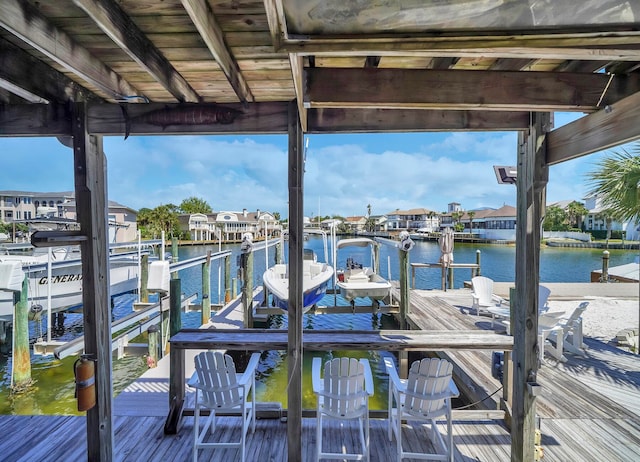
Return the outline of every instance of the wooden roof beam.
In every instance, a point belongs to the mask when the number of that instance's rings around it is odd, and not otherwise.
[[[154,45],[114,0],[72,0],[79,7],[123,50],[180,102],[197,102],[202,99],[183,77],[164,56],[160,50]]]
[[[320,108],[309,110],[308,119],[308,133],[356,133],[450,131],[511,131],[528,130],[530,122],[529,112],[486,111],[475,111],[453,110],[449,111],[433,110],[401,109],[363,109]]]
[[[406,108],[455,109],[478,109],[545,112],[562,111],[592,112],[605,105],[613,103],[640,90],[640,75],[616,76],[613,80],[607,75],[540,72],[513,72],[445,70],[322,68],[306,69],[307,80],[305,102],[311,108],[376,108],[399,109]]]
[[[604,109],[579,119],[550,132],[547,137],[547,164],[553,165],[629,142],[640,138],[640,92],[638,92],[604,108]]]
[[[78,101],[98,100],[98,97],[61,73],[32,56],[12,43],[0,38],[0,86],[32,103]]]
[[[226,45],[223,33],[215,17],[208,4],[205,0],[181,0],[184,7],[209,50],[218,63],[236,94],[241,103],[253,102],[254,98],[248,85],[241,72],[237,63],[232,56]]]
[[[374,54],[381,56],[413,56],[417,57],[502,58],[521,59],[525,57],[536,60],[543,59],[618,61],[640,61],[640,36],[633,34],[619,36],[613,35],[594,38],[565,37],[561,36],[529,37],[517,36],[495,37],[448,37],[440,39],[431,38],[425,39],[408,39],[388,38],[351,40],[341,39],[317,38],[294,41],[290,40],[283,42],[277,51],[307,55],[326,56],[366,56]]]
[[[116,100],[129,96],[139,95],[136,88],[91,54],[88,50],[77,43],[66,33],[52,24],[25,0],[2,0],[0,4],[0,26],[80,77],[98,88],[112,98]]]
[[[307,132],[307,109],[304,104],[304,68],[303,57],[295,54],[290,54],[289,57],[292,75],[294,84],[294,88],[296,95],[296,101],[298,109],[298,116],[300,120],[301,127],[303,132]]]

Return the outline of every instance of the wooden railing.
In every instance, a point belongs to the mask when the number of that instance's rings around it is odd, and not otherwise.
[[[403,352],[408,351],[481,350],[493,350],[509,352],[513,349],[513,337],[500,334],[490,331],[421,331],[399,330],[360,331],[344,330],[304,330],[303,337],[303,349],[317,351],[344,350],[375,350]],[[175,433],[181,416],[185,395],[185,349],[214,349],[248,351],[288,350],[288,330],[257,329],[182,329],[170,339],[171,348],[170,363],[170,409],[165,426],[165,433],[171,434]]]

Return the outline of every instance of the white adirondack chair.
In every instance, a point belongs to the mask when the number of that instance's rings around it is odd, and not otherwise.
[[[490,308],[494,308],[500,306],[505,300],[497,295],[493,294],[493,280],[487,277],[481,276],[472,277],[472,301],[473,299],[472,308],[478,316],[482,313],[491,314],[488,310]]]
[[[582,315],[588,306],[589,302],[582,302],[567,316],[562,316],[558,317],[544,314],[541,314],[539,318],[539,343],[540,359],[543,359],[545,348],[555,358],[560,361],[566,361],[564,354],[565,351],[582,356],[586,355],[585,350],[589,347],[583,342],[582,323]],[[554,345],[550,343],[545,346],[546,340],[556,343]]]
[[[358,460],[369,460],[369,415],[368,400],[373,394],[373,381],[369,363],[367,359],[341,358],[336,358],[324,364],[324,377],[321,378],[322,358],[315,357],[312,364],[312,376],[313,390],[317,397],[316,457],[316,462],[321,459]],[[331,418],[343,420],[357,419],[359,426],[359,435],[362,453],[332,453],[323,451],[322,427],[324,418]]]
[[[237,375],[235,365],[231,357],[221,352],[207,351],[198,354],[195,358],[195,371],[187,385],[196,389],[194,419],[194,435],[193,462],[197,461],[199,449],[239,448],[241,452],[241,461],[245,461],[246,436],[249,426],[255,431],[255,417],[254,400],[249,400],[250,391],[255,388],[255,371],[260,358],[260,353],[252,354],[246,369],[242,375]],[[233,442],[221,442],[213,443],[204,441],[209,431],[214,435],[216,428],[216,412],[240,412],[242,420],[241,440]],[[210,415],[205,421],[204,427],[200,430],[200,413],[202,408],[210,409]]]
[[[390,442],[394,433],[397,441],[397,460],[400,461],[405,458],[431,460],[453,461],[453,441],[451,415],[451,398],[460,395],[452,377],[452,364],[445,359],[427,358],[414,362],[411,366],[408,379],[402,381],[398,376],[393,361],[389,358],[384,358],[385,366],[390,378],[389,385],[389,421],[388,434]],[[433,453],[420,453],[405,451],[402,444],[402,420],[424,422],[429,423],[429,436],[437,452]],[[446,439],[442,435],[436,425],[436,420],[446,420],[447,426]]]

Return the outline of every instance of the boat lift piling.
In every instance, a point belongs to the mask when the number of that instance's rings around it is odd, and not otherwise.
[[[141,257],[140,272],[140,286],[139,301],[144,303],[148,303],[149,292],[148,289],[148,281],[149,271],[148,267],[149,255],[144,253]]]
[[[12,355],[12,367],[11,390],[23,390],[28,388],[33,383],[31,375],[31,367],[29,341],[28,320],[28,275],[25,273],[22,283],[22,287],[20,292],[14,292],[14,316],[13,339],[14,343]]]
[[[246,233],[243,237],[241,246],[240,265],[242,280],[242,303],[245,311],[244,316],[244,328],[252,328],[254,324],[253,313],[253,268],[254,264],[253,257],[253,245],[252,238],[250,233]]]
[[[202,303],[201,316],[201,324],[207,324],[211,316],[211,292],[210,287],[211,285],[210,280],[211,270],[210,272],[211,264],[211,251],[208,251],[206,261],[202,265]]]

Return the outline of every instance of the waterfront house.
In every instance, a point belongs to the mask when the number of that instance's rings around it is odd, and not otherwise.
[[[616,231],[620,234],[624,232],[623,237],[628,240],[640,240],[640,223],[636,221],[621,222],[611,217],[603,203],[602,197],[595,195],[590,195],[584,198],[585,202],[585,207],[589,212],[583,219],[583,224],[585,231],[590,232],[596,231],[600,238],[604,237],[608,231]]]
[[[279,222],[272,213],[258,210],[254,212],[249,212],[244,208],[242,212],[230,211],[224,211],[207,214],[198,213],[192,214],[182,214],[178,217],[182,232],[188,232],[191,240],[196,241],[208,241],[221,239],[226,242],[233,241],[240,241],[244,233],[249,233],[257,239],[266,237],[270,238],[279,236],[282,228]]]
[[[348,228],[351,233],[357,233],[365,230],[365,226],[367,221],[366,217],[362,216],[351,216],[349,217],[345,217],[344,223]]]
[[[0,221],[7,223],[15,222],[28,224],[33,230],[42,229],[78,229],[75,196],[75,192],[50,192],[8,191],[0,191]],[[109,242],[129,242],[137,239],[137,211],[114,201],[108,200]]]
[[[516,217],[516,210],[514,206],[504,205],[498,209],[488,208],[478,209],[471,211],[466,211],[459,216],[458,220],[465,228],[465,232],[473,233],[475,237],[483,239],[506,241],[515,241]],[[445,214],[442,219],[447,218],[451,221],[451,214]],[[470,229],[470,221],[472,224],[472,229]],[[469,215],[472,212],[474,216]]]
[[[439,226],[439,217],[436,212],[423,208],[414,208],[416,209],[403,210],[397,209],[394,211],[386,214],[387,220],[387,230],[391,232],[402,231],[414,231],[423,228],[436,230]]]

